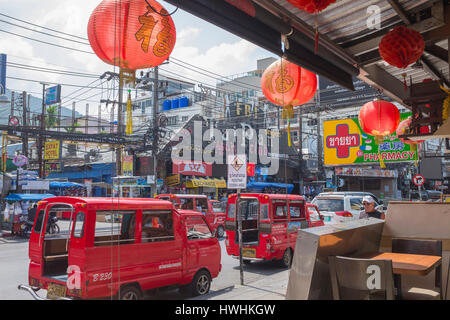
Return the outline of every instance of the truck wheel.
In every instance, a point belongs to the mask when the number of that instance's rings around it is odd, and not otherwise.
[[[222,238],[224,235],[224,227],[220,225],[219,227],[218,225],[217,232],[217,238]]]
[[[292,263],[292,259],[293,255],[292,254],[292,250],[289,248],[287,248],[284,253],[282,258],[281,263],[284,268],[290,268]]]
[[[251,260],[243,259],[243,264],[246,265],[250,265],[251,264]]]
[[[191,295],[194,296],[204,295],[208,293],[211,285],[211,277],[208,271],[204,270],[200,270],[194,277],[194,278],[190,286]]]
[[[142,297],[141,291],[134,285],[127,285],[129,286],[124,286],[120,291],[119,300],[140,300]]]

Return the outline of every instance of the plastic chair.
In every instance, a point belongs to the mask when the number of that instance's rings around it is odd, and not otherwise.
[[[403,239],[392,238],[392,252],[397,253],[403,253],[438,256],[442,257],[442,240],[425,240]],[[438,291],[414,287],[408,290],[408,292],[403,295],[404,299],[413,300],[443,299],[442,284],[442,266],[440,265],[435,270],[435,287],[439,289]],[[401,284],[399,284],[399,291],[401,288]]]
[[[333,300],[394,300],[394,286],[392,264],[392,260],[381,260],[361,259],[338,256],[334,257],[330,255],[329,260],[329,267],[332,286]]]

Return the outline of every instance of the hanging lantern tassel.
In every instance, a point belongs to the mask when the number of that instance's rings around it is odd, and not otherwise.
[[[133,133],[132,124],[132,111],[131,94],[131,90],[129,90],[128,98],[127,103],[127,120],[126,133],[127,135],[131,135]]]
[[[283,107],[282,116],[282,118],[287,120],[288,125],[287,129],[288,141],[288,146],[291,147],[292,145],[291,141],[290,126],[290,119],[292,119],[294,115],[294,110],[292,105],[288,105]]]
[[[376,144],[378,147],[378,152],[380,167],[383,169],[387,168],[386,167],[380,151],[380,147],[379,146],[383,143],[384,139],[384,137],[382,136],[375,136],[375,140]]]
[[[405,91],[409,90],[408,89],[407,82],[406,83],[406,78],[407,74],[406,73],[402,73],[402,76],[404,80],[403,82]]]

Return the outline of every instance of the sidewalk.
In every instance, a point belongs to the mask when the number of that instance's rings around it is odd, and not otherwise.
[[[281,272],[271,275],[250,283],[246,284],[244,274],[244,285],[236,285],[213,292],[209,293],[206,297],[198,297],[191,300],[285,300],[289,277],[289,269]]]

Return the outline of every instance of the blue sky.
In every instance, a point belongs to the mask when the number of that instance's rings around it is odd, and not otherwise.
[[[238,37],[179,9],[173,16],[174,21],[177,31],[177,41],[172,56],[183,61],[218,74],[225,76],[248,71],[256,69],[256,60],[274,55]],[[60,0],[0,0],[0,13],[4,14],[50,28],[87,38],[87,25],[90,15],[101,0],[80,0],[76,1]],[[72,51],[43,44],[20,37],[0,32],[0,53],[8,53],[8,62],[18,63],[49,68],[101,74],[113,68],[104,63],[94,55]],[[94,79],[70,77],[62,75],[48,74],[8,67],[7,75],[22,78],[66,84],[86,85]],[[4,30],[25,36],[85,50],[91,51],[89,46],[69,42],[53,38],[14,26],[5,23],[0,21],[0,30]],[[7,87],[14,90],[26,90],[36,95],[42,91],[42,86],[38,83],[7,79]],[[216,80],[205,77],[172,64],[163,67],[177,74],[182,74],[199,80],[214,85]],[[81,95],[77,107],[77,111],[84,112],[85,102],[81,99],[91,96],[93,92],[88,92],[85,96]],[[68,96],[78,88],[63,86],[62,95]],[[171,13],[175,7],[163,1],[159,1]],[[23,25],[22,23],[0,16],[0,20],[7,21]],[[89,100],[92,104],[103,95],[100,95]],[[72,101],[63,102],[63,104],[71,105]]]

